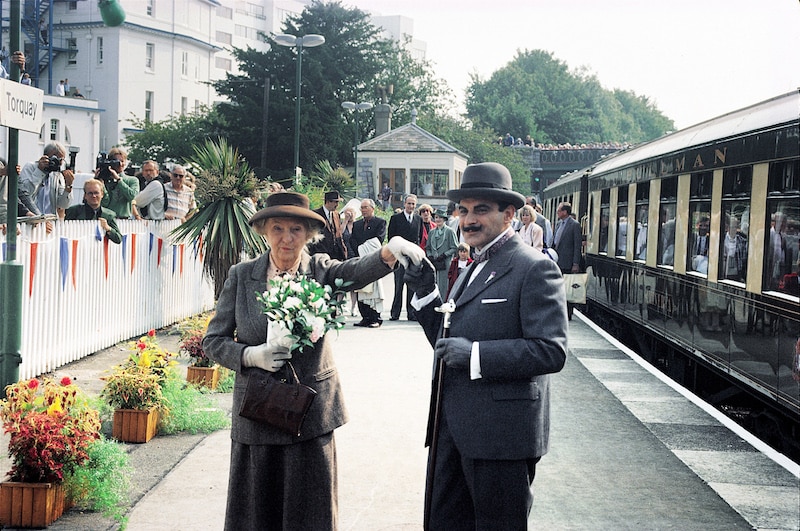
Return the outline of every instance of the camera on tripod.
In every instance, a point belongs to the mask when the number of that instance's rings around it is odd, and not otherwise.
[[[109,159],[107,152],[100,152],[97,157],[96,168],[100,169],[98,177],[105,182],[111,181],[112,177],[110,170],[112,168],[119,174],[121,171],[122,162],[116,159]]]

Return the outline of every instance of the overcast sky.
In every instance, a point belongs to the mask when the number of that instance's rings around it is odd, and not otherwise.
[[[477,73],[483,80],[515,58],[517,50],[545,49],[574,70],[586,66],[607,90],[618,88],[648,97],[679,129],[790,91],[800,86],[800,2],[794,0],[343,0],[342,4],[383,15],[403,15],[413,19],[414,37],[427,43],[427,57],[434,63],[437,76],[445,78],[461,102],[471,73]]]

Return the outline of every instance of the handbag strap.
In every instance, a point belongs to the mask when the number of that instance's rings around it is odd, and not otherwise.
[[[288,367],[289,370],[294,379],[294,381],[299,383],[299,379],[295,370],[291,362],[287,360],[285,367]]]

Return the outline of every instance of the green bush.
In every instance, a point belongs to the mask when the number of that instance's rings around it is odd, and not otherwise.
[[[210,433],[230,426],[230,421],[226,413],[218,408],[208,391],[204,391],[203,388],[191,385],[179,377],[175,371],[170,371],[170,375],[163,384],[162,393],[168,412],[160,421],[159,434],[172,434],[180,432],[199,433]]]
[[[124,446],[102,436],[88,447],[89,460],[83,465],[77,468],[66,478],[65,483],[68,498],[80,509],[101,512],[104,516],[113,518],[119,522],[124,521],[129,502],[130,479],[132,472]]]

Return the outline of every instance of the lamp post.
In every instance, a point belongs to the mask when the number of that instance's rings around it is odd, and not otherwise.
[[[357,183],[358,177],[358,146],[360,142],[359,112],[358,111],[371,109],[374,104],[367,102],[356,103],[348,101],[344,101],[341,105],[344,109],[348,110],[355,111],[355,133],[354,156],[354,174]]]
[[[302,57],[303,48],[307,48],[319,46],[325,42],[324,36],[316,34],[309,34],[302,37],[286,34],[279,34],[274,37],[273,41],[280,46],[293,47],[297,48],[296,77],[296,94],[295,117],[294,156],[294,167],[297,175],[299,164],[299,150],[300,118],[301,85]]]

